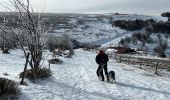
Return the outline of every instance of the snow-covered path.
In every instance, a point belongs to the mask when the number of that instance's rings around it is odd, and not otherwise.
[[[116,76],[117,84],[110,84],[106,82],[102,82],[97,79],[96,74],[97,64],[95,63],[95,59],[96,53],[92,52],[84,51],[80,49],[75,50],[75,55],[71,58],[61,58],[65,63],[58,65],[51,65],[51,69],[53,73],[52,77],[39,82],[35,84],[35,83],[28,82],[28,86],[20,86],[22,90],[22,94],[19,100],[170,100],[170,78],[168,77],[155,76],[151,73],[147,71],[139,69],[129,65],[118,63],[114,61],[109,61],[108,65],[108,69],[116,71]],[[8,70],[8,73],[12,73],[7,77],[19,81],[19,79],[15,77],[19,73],[18,70],[23,70],[23,60],[22,56],[18,55],[16,53],[8,55],[8,60],[4,59],[4,55],[1,54],[0,57],[1,58],[0,65],[2,68],[1,72],[3,73]],[[13,60],[13,63],[9,64],[7,62]],[[14,66],[10,70],[10,65]],[[6,70],[4,69],[9,68]]]
[[[93,52],[88,52],[80,50],[77,50],[74,55],[72,59],[68,58],[67,59],[63,59],[64,63],[60,65],[53,65],[52,64],[51,69],[53,72],[53,77],[47,80],[45,80],[39,84],[32,84],[30,83],[29,87],[25,87],[25,88],[24,91],[27,92],[26,90],[28,90],[37,89],[32,91],[32,93],[29,91],[32,94],[29,94],[29,98],[32,98],[29,100],[58,100],[59,98],[63,100],[104,100],[106,99],[111,100],[118,97],[121,99],[121,95],[118,90],[116,86],[117,85],[106,83],[101,82],[97,79],[96,74],[96,72],[97,66],[94,60],[95,56]]]

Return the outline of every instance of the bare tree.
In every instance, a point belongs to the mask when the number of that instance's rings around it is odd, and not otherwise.
[[[5,23],[1,24],[0,29],[2,32],[11,36],[16,39],[23,52],[24,52],[25,58],[27,57],[27,53],[30,53],[30,58],[28,61],[28,62],[30,66],[34,71],[39,69],[41,67],[40,64],[40,63],[42,59],[42,53],[45,42],[45,38],[47,34],[46,34],[48,30],[42,25],[42,21],[41,14],[43,13],[34,13],[34,12],[30,4],[30,1],[28,0],[9,0],[10,3],[9,4],[5,3],[3,5],[9,12],[9,19],[5,19],[8,20],[10,20],[13,25],[14,26],[7,26],[7,23]],[[11,7],[15,9],[10,9],[9,6]],[[28,49],[28,50],[26,49],[27,47]],[[24,40],[23,38],[24,36]]]

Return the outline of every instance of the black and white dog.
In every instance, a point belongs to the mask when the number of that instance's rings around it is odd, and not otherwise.
[[[110,82],[116,82],[115,77],[115,72],[114,71],[110,71],[108,74],[109,83]]]
[[[106,81],[113,83],[111,82],[116,82],[115,77],[115,72],[113,71],[109,71],[108,76],[107,75],[108,80]],[[104,64],[103,63],[101,70],[99,70],[99,75],[98,73],[99,77],[98,76],[99,80],[102,80],[102,76],[101,77],[100,73],[104,68],[103,69]],[[104,78],[104,75],[103,77]],[[104,79],[103,79],[103,80],[104,80]]]

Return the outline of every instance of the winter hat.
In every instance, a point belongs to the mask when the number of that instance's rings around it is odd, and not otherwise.
[[[102,54],[104,53],[104,50],[98,50],[100,51],[97,53]]]

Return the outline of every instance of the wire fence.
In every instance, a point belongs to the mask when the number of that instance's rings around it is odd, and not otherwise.
[[[165,70],[170,71],[170,59],[168,58],[162,58],[151,56],[145,56],[134,54],[123,54],[112,53],[108,54],[109,57],[113,59],[115,59],[120,63],[125,63],[135,65],[139,65],[140,68],[143,68],[147,66],[151,67],[153,67],[151,68],[155,70],[155,74],[159,73],[158,72],[158,69],[167,69]]]

